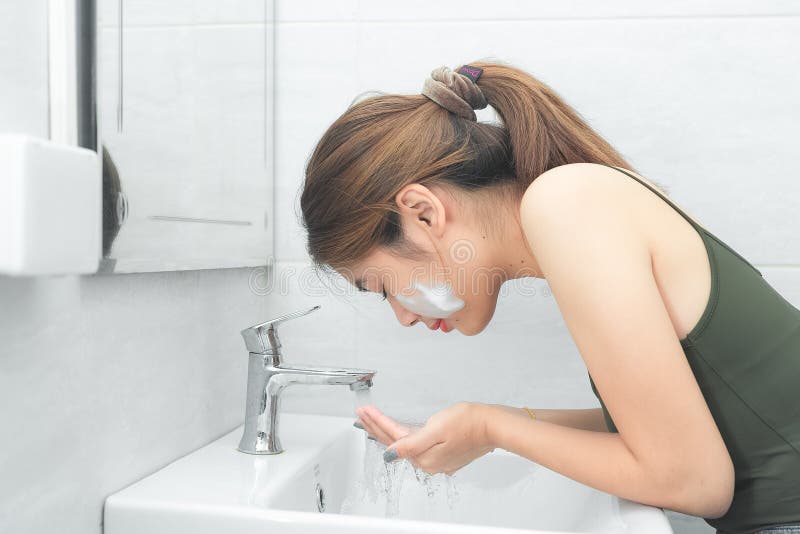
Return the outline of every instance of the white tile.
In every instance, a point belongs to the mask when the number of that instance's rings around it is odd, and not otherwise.
[[[276,21],[284,22],[307,21],[331,21],[356,20],[359,14],[361,1],[357,0],[276,0]]]
[[[304,234],[299,221],[299,194],[303,182],[305,165],[319,139],[331,123],[344,112],[360,89],[356,75],[358,65],[355,25],[309,25],[298,26],[279,26],[277,30],[277,42],[275,118],[275,245],[276,257],[281,260],[304,260],[306,256]]]
[[[253,23],[263,22],[265,17],[265,7],[268,18],[272,16],[272,0],[227,0],[223,2],[212,0],[171,0],[167,1],[155,0],[99,0],[97,7],[99,25],[107,27],[117,27],[119,23],[119,9],[121,4],[123,11],[123,23],[126,28],[138,26],[144,26]]]
[[[48,117],[49,104],[48,71],[47,0],[35,0],[26,2],[0,2],[0,132],[17,132],[45,138],[49,136]]]

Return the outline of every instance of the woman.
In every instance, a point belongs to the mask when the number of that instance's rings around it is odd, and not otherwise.
[[[386,446],[386,461],[405,458],[428,473],[451,473],[499,446],[585,484],[623,498],[702,517],[719,532],[800,532],[800,312],[775,291],[756,268],[675,205],[652,182],[632,171],[624,159],[546,85],[519,69],[499,63],[475,62],[453,71],[444,66],[433,71],[419,95],[375,95],[354,104],[325,132],[308,162],[301,204],[310,255],[317,265],[335,270],[360,289],[383,295],[404,327],[423,322],[429,328],[477,335],[492,318],[501,283],[524,275],[546,279],[587,367],[592,388],[602,405],[597,410],[539,410],[463,401],[431,416],[423,427],[412,432],[372,406],[360,408],[358,424]],[[503,124],[478,123],[474,110],[492,105]],[[768,526],[791,525],[794,530],[765,530]]]

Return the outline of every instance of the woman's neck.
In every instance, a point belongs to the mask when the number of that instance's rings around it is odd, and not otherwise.
[[[492,246],[493,252],[493,264],[502,270],[506,276],[506,280],[529,277],[544,278],[538,262],[530,248],[521,225],[519,214],[519,208],[520,200],[511,201],[510,205],[500,213],[497,222],[501,231],[497,234],[499,237]]]

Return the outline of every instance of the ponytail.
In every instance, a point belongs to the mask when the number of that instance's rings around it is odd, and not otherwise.
[[[452,113],[424,94],[405,95],[379,94],[353,103],[323,134],[306,165],[305,180],[301,197],[302,221],[308,235],[308,251],[315,264],[338,270],[351,267],[379,246],[398,247],[405,244],[395,201],[396,194],[409,183],[451,186],[466,191],[500,188],[521,195],[536,177],[555,167],[571,163],[598,163],[632,169],[624,159],[548,86],[522,70],[499,62],[476,61],[468,64],[483,70],[476,83],[488,103],[499,114],[502,124],[478,122],[465,110],[458,114]]]
[[[469,64],[484,69],[477,83],[490,105],[500,117],[509,135],[513,151],[514,168],[519,186],[523,192],[534,179],[548,170],[564,164],[587,162],[618,166],[632,170],[630,166],[612,146],[586,124],[577,112],[567,104],[547,85],[520,69],[502,63],[477,61]]]

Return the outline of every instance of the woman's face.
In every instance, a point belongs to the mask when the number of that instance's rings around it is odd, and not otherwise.
[[[466,335],[475,335],[484,329],[494,314],[501,281],[493,282],[489,276],[480,276],[469,265],[442,266],[440,261],[408,260],[382,248],[370,255],[354,273],[357,288],[384,295],[401,325],[410,326],[422,322],[429,328],[448,332],[455,329]]]
[[[406,327],[422,322],[429,328],[448,332],[455,329],[466,335],[475,335],[484,329],[494,314],[500,287],[506,278],[502,269],[492,266],[491,243],[462,212],[452,198],[438,190],[414,184],[404,196],[398,195],[402,228],[407,242],[423,252],[422,257],[404,256],[400,249],[379,247],[357,265],[351,274],[354,285],[360,289],[385,295],[399,322]]]

